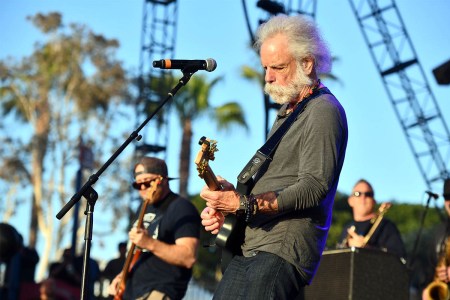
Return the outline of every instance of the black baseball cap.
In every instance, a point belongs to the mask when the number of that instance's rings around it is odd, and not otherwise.
[[[168,180],[177,179],[175,178],[168,177],[168,171],[167,166],[164,160],[158,158],[152,157],[144,157],[140,159],[140,160],[135,166],[135,171],[137,166],[137,165],[141,165],[145,168],[144,169],[143,171],[135,172],[134,175],[136,176],[140,174],[147,173],[155,174],[160,175],[165,178],[166,178],[170,179]]]

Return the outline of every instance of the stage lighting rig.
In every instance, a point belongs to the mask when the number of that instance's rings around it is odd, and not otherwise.
[[[273,15],[280,14],[284,14],[285,12],[285,10],[284,5],[276,1],[266,0],[259,0],[257,3],[257,7],[258,7],[269,13]]]

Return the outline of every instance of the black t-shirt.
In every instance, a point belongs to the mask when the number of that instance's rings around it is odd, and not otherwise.
[[[143,252],[133,269],[127,281],[126,289],[124,295],[124,299],[135,299],[153,290],[157,290],[163,292],[172,299],[182,299],[187,289],[187,286],[192,274],[192,270],[183,267],[175,266],[161,260],[150,252]],[[201,225],[199,214],[194,205],[189,201],[171,192],[158,206],[148,206],[144,219],[144,226],[148,231],[150,236],[168,244],[175,244],[175,239],[186,237],[194,237],[199,238]]]
[[[366,247],[371,248],[377,248],[387,252],[395,254],[402,258],[406,258],[406,252],[404,244],[402,240],[401,235],[396,226],[393,222],[388,219],[383,218],[371,238],[370,238]],[[354,221],[344,227],[341,240],[347,237],[347,229],[351,227],[352,225],[355,226],[355,232],[360,235],[366,236],[370,230],[372,226],[370,219],[366,221],[360,222]]]

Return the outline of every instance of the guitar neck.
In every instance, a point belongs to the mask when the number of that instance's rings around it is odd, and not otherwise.
[[[135,248],[136,248],[135,244],[132,243],[128,252],[127,257],[121,272],[122,275],[121,280],[119,284],[119,287],[123,288],[124,291],[126,283],[127,280],[128,274],[133,264],[132,265],[133,260],[135,263],[135,257],[140,254],[135,253]]]
[[[373,234],[380,224],[384,216],[384,215],[390,207],[390,204],[388,203],[384,205],[383,205],[381,210],[376,217],[371,228],[370,229],[368,233],[364,238],[363,248],[364,247],[365,247],[369,241]]]
[[[214,191],[221,190],[222,188],[221,184],[218,181],[214,173],[210,167],[209,164],[207,167],[206,165],[205,171],[203,175],[203,178],[209,189]]]
[[[117,292],[113,300],[122,300],[123,293],[124,293],[129,273],[139,258],[142,251],[140,249],[136,249],[136,245],[133,243],[131,243],[130,248],[127,254],[126,260],[122,269],[121,275],[121,279],[119,283]],[[137,224],[137,228],[143,228],[143,219],[147,208],[148,202],[144,201],[140,212]]]

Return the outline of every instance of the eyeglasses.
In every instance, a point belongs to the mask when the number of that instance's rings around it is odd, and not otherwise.
[[[363,195],[366,197],[373,197],[374,195],[374,193],[372,192],[363,192],[355,191],[357,192],[353,192],[352,195],[352,196],[357,197],[361,197]]]
[[[147,181],[141,182],[137,183],[139,182],[134,182],[132,183],[132,187],[137,190],[143,190],[149,188],[154,180],[149,180]]]

